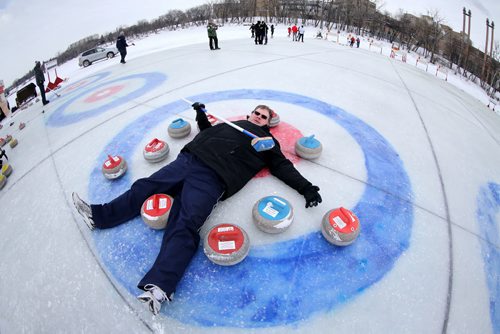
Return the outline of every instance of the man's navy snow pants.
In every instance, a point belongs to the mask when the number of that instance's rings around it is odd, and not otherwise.
[[[179,154],[176,160],[164,167],[147,178],[140,179],[133,183],[130,189],[109,203],[101,205],[91,205],[93,218],[96,227],[102,229],[114,227],[127,221],[140,214],[142,203],[150,196],[157,193],[165,193],[175,197],[159,253],[154,264],[138,285],[142,290],[146,284],[154,284],[161,288],[169,297],[174,291],[196,251],[200,240],[199,230],[202,226],[223,194],[224,190],[224,184],[217,174],[194,155],[185,152]]]

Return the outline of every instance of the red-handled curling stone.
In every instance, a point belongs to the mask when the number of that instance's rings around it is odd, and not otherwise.
[[[353,212],[342,207],[328,211],[324,216],[322,222],[322,235],[331,243],[338,246],[346,246],[355,241],[359,234],[361,228],[359,220],[354,214]]]
[[[173,199],[171,196],[164,194],[154,194],[145,200],[141,208],[141,215],[143,220],[147,225],[153,229],[163,229],[167,226],[168,219],[173,203]]]
[[[294,213],[292,205],[284,198],[276,196],[266,196],[255,203],[252,212],[254,222],[259,229],[265,232],[274,234],[283,232],[288,229],[292,222],[294,217]]]
[[[231,224],[219,224],[210,230],[205,237],[204,242],[204,251],[209,260],[217,264],[224,266],[229,266],[234,265],[242,261],[248,254],[250,247],[250,243],[248,235],[241,227]]]
[[[124,175],[127,169],[127,164],[125,160],[120,156],[112,156],[108,155],[108,159],[106,160],[102,166],[102,172],[103,174],[106,178],[111,180],[116,179]]]
[[[4,138],[0,138],[0,145],[1,147],[5,146],[7,142]]]
[[[209,121],[212,124],[210,125],[215,125],[221,123],[217,118],[209,114],[207,114],[207,117]]]
[[[169,147],[167,143],[163,141],[156,138],[153,139],[153,140],[148,143],[145,147],[143,151],[143,155],[146,160],[150,162],[158,162],[164,160],[167,156],[169,152]]]
[[[19,126],[19,130],[21,130],[25,128],[25,123],[21,122],[20,122]]]

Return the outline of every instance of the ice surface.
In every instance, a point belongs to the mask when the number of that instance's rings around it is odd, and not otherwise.
[[[280,25],[267,46],[253,44],[246,26],[219,28],[220,51],[209,51],[203,28],[164,33],[134,42],[124,66],[115,59],[98,62],[85,69],[77,67],[75,60],[58,68],[59,75],[67,79],[59,90],[60,98],[49,92],[50,105],[43,107],[40,101],[2,121],[1,137],[11,134],[20,141],[16,148],[4,147],[14,170],[0,196],[0,310],[0,332],[26,332],[104,332],[261,333],[440,333],[447,328],[451,332],[499,333],[500,329],[498,314],[499,251],[500,117],[483,105],[488,102],[466,83],[450,75],[448,82],[416,66],[412,54],[406,64],[370,50],[364,42],[359,49],[311,38],[314,29],[309,29],[304,43],[292,43]],[[175,301],[154,318],[134,297],[140,292],[135,286],[153,262],[163,234],[148,229],[139,218],[110,231],[89,232],[72,209],[71,193],[76,190],[82,197],[94,201],[111,200],[138,178],[147,176],[173,160],[184,145],[197,134],[194,113],[182,98],[201,101],[226,119],[242,118],[258,104],[269,104],[280,116],[281,123],[272,131],[301,173],[321,188],[322,205],[305,210],[303,197],[269,174],[253,179],[242,191],[218,205],[200,233],[219,223],[236,223],[248,232],[252,246],[248,258],[234,267],[223,268],[209,262],[200,248],[178,289]],[[294,206],[295,220],[283,234],[267,235],[253,225],[251,210],[256,201],[269,194],[284,197]],[[328,245],[319,232],[321,219],[328,210],[341,206],[354,210],[362,222],[359,240],[344,249]],[[292,148],[296,138],[313,134],[324,145],[320,158],[308,161],[296,157]],[[122,180],[108,181],[99,172],[107,154],[124,155],[130,168]],[[150,164],[142,156],[143,147],[154,137],[167,141],[171,149],[166,161]],[[167,135],[168,124],[180,117],[191,123],[192,131],[187,138],[173,139]],[[18,131],[21,120],[27,127]],[[479,96],[481,101],[463,91]]]

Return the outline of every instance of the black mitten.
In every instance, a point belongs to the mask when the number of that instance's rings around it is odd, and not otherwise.
[[[303,190],[303,195],[306,201],[306,205],[305,206],[306,208],[316,206],[323,201],[319,193],[320,188],[318,186],[310,185]]]
[[[199,102],[196,102],[192,104],[192,106],[194,110],[203,112],[205,108],[205,105],[204,104]]]

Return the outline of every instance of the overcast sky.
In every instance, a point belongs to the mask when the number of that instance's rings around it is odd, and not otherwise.
[[[0,0],[0,43],[1,47],[0,64],[0,77],[7,86],[33,68],[35,60],[46,60],[65,50],[70,44],[90,35],[111,32],[121,25],[131,25],[142,19],[151,19],[156,18],[172,9],[179,9],[184,10],[207,2],[203,0],[143,0],[139,1],[123,0]]]
[[[0,66],[0,80],[4,80],[6,86],[11,85],[14,80],[27,73],[34,65],[35,60],[46,60],[65,50],[68,45],[84,37],[96,34],[102,34],[113,31],[120,25],[131,25],[142,19],[153,19],[173,9],[183,10],[206,3],[206,0],[143,0],[139,1],[125,0],[85,0],[0,0],[0,43],[1,47]],[[441,16],[446,19],[446,23],[457,31],[462,30],[462,10],[464,6],[472,11],[471,35],[475,46],[480,46],[484,51],[485,35],[485,19],[496,20],[500,23],[500,0],[418,0],[377,0],[385,3],[384,9],[394,13],[400,8],[415,14],[423,14],[432,9],[438,9]],[[497,41],[500,32],[496,31]]]

